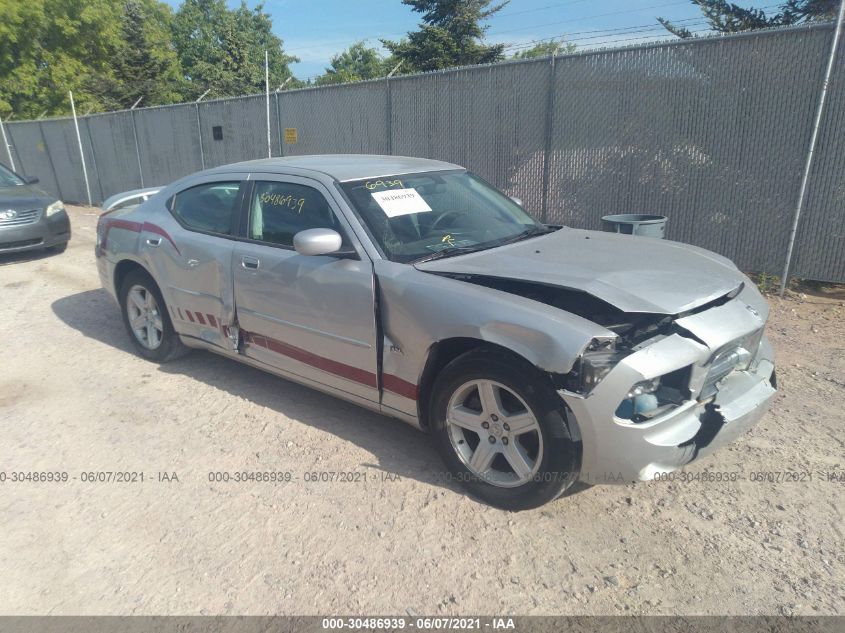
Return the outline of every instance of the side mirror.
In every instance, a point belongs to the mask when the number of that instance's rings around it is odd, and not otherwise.
[[[518,206],[523,207],[523,201],[519,198],[514,196],[510,196],[510,199],[518,205]]]
[[[321,228],[303,230],[295,234],[293,240],[295,249],[298,254],[306,256],[335,255],[348,255],[352,252],[341,251],[342,243],[342,239],[339,233],[331,229]]]
[[[30,176],[21,176],[21,180],[27,185],[36,184],[40,182],[39,178],[38,177]]]

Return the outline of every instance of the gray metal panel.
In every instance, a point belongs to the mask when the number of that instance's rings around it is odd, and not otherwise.
[[[279,93],[279,111],[282,128],[297,128],[297,144],[284,143],[284,155],[295,155],[321,153],[352,153],[385,154],[389,153],[386,130],[387,82],[383,80],[348,85],[325,87]]]
[[[63,200],[66,202],[87,204],[88,201],[79,148],[73,121],[72,119],[51,119],[40,122],[55,171],[56,180]],[[80,126],[80,132],[91,188],[92,197],[94,203],[98,202],[94,194],[98,192],[96,174],[93,168],[94,162],[91,150],[90,138],[85,132],[84,126]]]
[[[149,187],[168,184],[180,177],[202,170],[195,108],[191,105],[174,106],[136,110],[134,114],[144,180],[143,186]]]
[[[797,236],[793,275],[821,281],[845,282],[845,132],[845,49],[840,45],[830,82],[826,110],[823,116],[815,156],[815,160],[808,184],[808,193]]]
[[[556,106],[551,162],[550,213],[561,221],[577,227],[598,228],[602,214],[644,213],[669,215],[667,237],[707,248],[732,258],[745,270],[775,272],[782,265],[818,93],[831,35],[830,29],[802,29],[749,36],[573,56],[558,60],[556,71]]]
[[[206,102],[199,104],[206,168],[240,161],[267,157],[266,109],[264,95]],[[271,141],[273,156],[279,156],[278,139],[278,124],[276,119],[274,97],[271,97]],[[214,126],[222,126],[223,140],[213,140],[213,130]],[[191,116],[196,117],[192,106],[181,106],[190,109]],[[200,151],[197,144],[197,158]]]
[[[13,147],[16,170],[19,174],[38,177],[40,181],[38,186],[58,198],[62,197],[50,158],[47,146],[42,136],[38,122],[16,122],[4,124],[9,142]],[[0,147],[0,153],[8,160],[4,150]]]
[[[99,202],[110,196],[128,189],[140,187],[140,178],[132,128],[131,116],[128,111],[86,117],[80,120],[80,131],[83,136],[88,132],[93,147],[99,179],[98,184]]]
[[[708,248],[734,259],[745,271],[781,272],[833,28],[821,25],[603,51],[586,51],[551,59],[506,63],[346,85],[284,92],[270,96],[272,156],[280,155],[280,126],[297,128],[298,144],[284,146],[285,155],[320,153],[388,153],[439,159],[461,164],[523,201],[536,216],[578,227],[599,228],[601,215],[621,213],[656,213],[669,216],[667,237]],[[795,275],[823,280],[845,281],[845,92],[845,50],[839,51],[796,245]],[[42,121],[46,145],[35,122],[6,122],[18,170],[41,178],[44,187],[73,202],[87,199],[72,120]],[[164,184],[201,167],[195,104],[135,110],[145,185]],[[265,97],[261,95],[199,103],[205,167],[267,157]],[[86,117],[79,122],[94,199],[141,186],[129,112]],[[223,140],[213,141],[212,127],[222,126]]]

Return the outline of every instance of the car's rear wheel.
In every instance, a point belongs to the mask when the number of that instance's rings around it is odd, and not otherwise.
[[[158,287],[150,276],[145,271],[136,270],[129,273],[123,281],[119,294],[123,315],[124,324],[137,352],[147,359],[159,362],[166,362],[182,355],[189,350],[181,342],[173,327],[166,308],[164,300]]]
[[[452,477],[466,486],[471,493],[494,506],[510,510],[522,510],[539,506],[559,496],[577,479],[580,462],[580,444],[573,440],[570,427],[571,417],[547,377],[523,359],[498,349],[482,348],[464,354],[450,363],[437,378],[433,392],[430,423],[439,449]]]

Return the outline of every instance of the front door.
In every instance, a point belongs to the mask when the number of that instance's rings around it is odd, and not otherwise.
[[[373,268],[368,257],[302,256],[293,249],[293,237],[297,232],[312,228],[332,228],[344,237],[344,246],[353,246],[350,229],[333,198],[321,183],[308,177],[253,175],[245,206],[248,210],[246,240],[236,244],[233,259],[233,272],[235,304],[243,342],[243,354],[284,371],[331,387],[373,402],[378,402]]]

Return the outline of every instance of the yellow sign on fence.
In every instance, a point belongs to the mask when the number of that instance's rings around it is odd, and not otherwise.
[[[284,128],[284,142],[287,144],[296,144],[298,139],[297,128]]]

